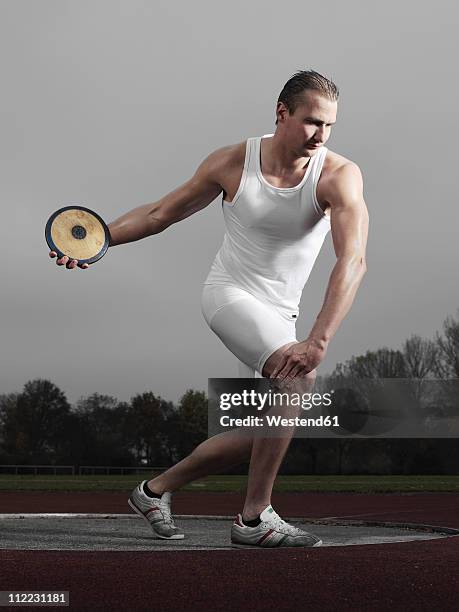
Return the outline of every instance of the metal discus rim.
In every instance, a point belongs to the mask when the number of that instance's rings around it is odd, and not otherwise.
[[[104,230],[105,238],[104,244],[97,254],[90,258],[82,259],[78,259],[78,264],[89,264],[94,263],[101,259],[104,256],[108,249],[110,240],[110,233],[107,225],[103,219],[94,211],[86,207],[79,205],[68,205],[57,210],[51,215],[46,224],[45,229],[45,238],[48,245],[51,250],[56,252],[59,258],[68,255],[61,250],[55,243],[51,234],[51,230],[54,220],[62,213],[69,210],[80,210],[88,213],[98,220]]]

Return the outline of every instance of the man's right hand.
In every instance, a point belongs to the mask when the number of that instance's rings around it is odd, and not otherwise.
[[[72,259],[67,256],[60,257],[62,258],[57,258],[56,263],[59,267],[65,265],[67,269],[73,269],[76,267],[83,269],[87,269],[90,265],[86,263],[82,264],[78,264],[78,260]],[[49,255],[52,259],[57,257],[57,253],[53,251],[50,251]]]
[[[324,358],[327,350],[328,343],[321,343],[311,338],[305,340],[294,344],[282,353],[281,357],[276,367],[269,378],[293,380],[297,377],[300,379],[305,378],[315,378],[315,371]]]

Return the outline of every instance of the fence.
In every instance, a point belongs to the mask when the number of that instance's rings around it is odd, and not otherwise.
[[[125,475],[130,473],[134,474],[158,472],[166,471],[167,467],[131,466],[120,467],[106,466],[79,466],[78,468],[72,465],[67,466],[53,465],[30,465],[8,464],[0,464],[0,474],[13,474],[17,475],[24,474],[52,474],[54,475],[63,474],[75,476],[76,475]]]
[[[130,473],[137,474],[145,472],[151,473],[152,472],[162,472],[169,468],[163,467],[148,466],[124,467],[102,466],[80,466],[78,472],[79,475],[91,475],[102,474],[109,475],[113,474],[124,475]]]
[[[0,474],[28,474],[33,473],[34,475],[41,474],[52,474],[57,475],[58,471],[61,474],[68,474],[75,475],[75,468],[73,465],[69,466],[47,465],[29,465],[7,464],[0,464]]]

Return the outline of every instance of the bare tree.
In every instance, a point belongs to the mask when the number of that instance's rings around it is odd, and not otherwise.
[[[459,378],[459,311],[457,320],[450,316],[446,318],[443,324],[443,329],[444,337],[437,333],[436,340],[439,351],[436,367],[436,373],[439,378]]]
[[[417,335],[413,335],[403,343],[402,352],[404,359],[407,378],[416,378],[421,379],[429,376],[435,374],[436,370],[436,364],[438,357],[439,349],[436,343],[430,340],[426,340]]]
[[[338,364],[335,370],[332,374],[332,377],[341,376],[359,379],[363,379],[368,378],[372,379],[387,378],[405,378],[407,373],[406,371],[404,355],[399,351],[386,348],[382,348],[375,351],[367,351],[364,355],[353,357],[344,364]]]
[[[409,389],[413,398],[414,398],[418,405],[432,386],[428,379],[436,375],[438,358],[439,358],[439,347],[435,342],[421,338],[419,335],[413,335],[403,343],[402,350],[405,362],[406,373],[409,380]]]

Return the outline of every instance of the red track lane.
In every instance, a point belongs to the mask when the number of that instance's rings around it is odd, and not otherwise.
[[[448,539],[380,545],[281,550],[123,552],[0,551],[0,590],[70,590],[71,609],[80,610],[217,610],[366,610],[370,611],[405,610],[447,611],[459,609],[459,536]],[[337,516],[345,518],[415,523],[459,527],[459,494],[370,495],[352,494],[275,494],[273,504],[282,515],[315,518]],[[120,513],[128,512],[125,493],[20,493],[0,492],[0,512],[85,512]],[[238,494],[182,492],[174,495],[174,512],[181,514],[234,514],[241,509],[242,496]]]

